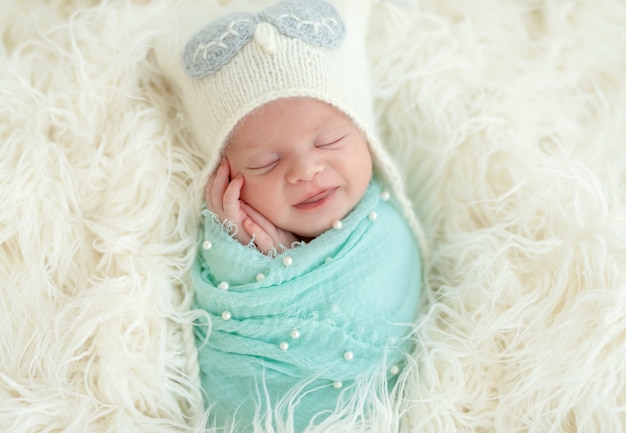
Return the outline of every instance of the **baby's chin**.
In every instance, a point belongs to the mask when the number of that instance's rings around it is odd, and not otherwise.
[[[339,228],[341,224],[340,219],[331,221],[327,224],[311,227],[306,228],[299,227],[297,232],[292,232],[297,238],[305,242],[308,242],[318,237],[328,231]]]

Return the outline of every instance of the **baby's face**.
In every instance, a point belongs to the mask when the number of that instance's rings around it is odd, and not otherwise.
[[[245,178],[240,198],[257,210],[277,227],[305,238],[313,238],[332,227],[333,222],[346,216],[360,200],[367,188],[372,174],[372,161],[368,145],[361,133],[349,119],[329,105],[314,99],[292,98],[273,101],[250,115],[235,129],[225,154],[231,169],[231,179],[240,174]]]

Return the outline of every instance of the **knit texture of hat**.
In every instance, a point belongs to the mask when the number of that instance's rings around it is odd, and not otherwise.
[[[404,191],[403,184],[394,163],[382,145],[377,135],[365,41],[369,2],[361,1],[337,1],[332,5],[324,0],[285,0],[260,11],[231,12],[207,24],[191,37],[182,41],[174,39],[166,48],[173,50],[174,56],[156,52],[158,61],[178,86],[191,131],[207,160],[207,177],[219,161],[223,148],[236,125],[248,114],[267,103],[278,99],[292,97],[311,97],[330,104],[351,119],[364,135],[370,147],[376,172],[394,195],[403,213],[416,235],[424,254],[427,254],[425,238]]]

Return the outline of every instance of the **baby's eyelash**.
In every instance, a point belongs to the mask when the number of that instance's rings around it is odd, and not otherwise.
[[[317,145],[317,147],[325,147],[335,145],[342,141],[343,139],[347,137],[347,135],[343,135],[335,139],[331,139],[328,141],[322,141],[322,143]]]
[[[249,170],[260,170],[267,169],[274,165],[278,163],[278,159],[267,164],[261,165],[263,166],[248,167]]]

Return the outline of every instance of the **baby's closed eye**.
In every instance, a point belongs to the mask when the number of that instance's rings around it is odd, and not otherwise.
[[[332,148],[340,146],[345,138],[348,136],[346,135],[343,135],[339,136],[334,136],[326,137],[317,141],[315,144],[315,147],[322,148]]]
[[[274,158],[270,160],[264,160],[254,161],[249,164],[245,169],[255,172],[265,172],[269,171],[277,165],[280,160],[279,158]]]

